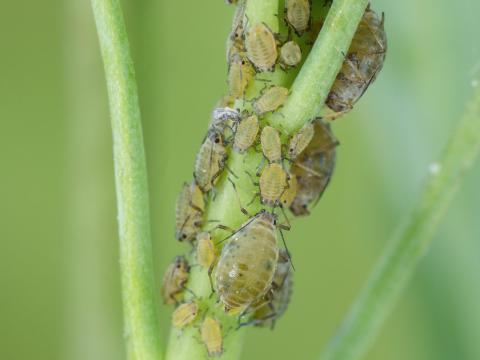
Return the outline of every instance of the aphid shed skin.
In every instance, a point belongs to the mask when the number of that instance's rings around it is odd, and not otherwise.
[[[222,355],[223,351],[223,339],[221,329],[219,322],[215,319],[211,317],[207,316],[204,320],[201,327],[201,338],[207,350],[208,356],[213,357],[218,357]]]
[[[236,130],[235,135],[233,146],[234,150],[240,153],[244,153],[255,141],[257,137],[259,129],[259,124],[258,119],[256,115],[252,115],[239,122]]]
[[[289,41],[283,45],[280,50],[280,54],[279,58],[281,66],[284,68],[295,67],[301,62],[302,56],[301,50],[298,44],[293,41]]]
[[[173,304],[177,303],[182,300],[185,285],[188,280],[190,268],[184,256],[177,256],[171,264],[167,268],[163,278],[163,285],[161,291],[162,296],[165,304]]]
[[[172,315],[172,325],[177,328],[181,329],[190,324],[194,321],[198,314],[198,305],[193,301],[189,302],[183,303],[176,308]]]
[[[287,173],[280,164],[276,163],[271,163],[264,168],[261,174],[259,182],[261,200],[263,204],[268,205],[275,206],[279,204],[281,196],[283,195],[287,188]]]
[[[275,271],[278,258],[278,250],[276,228],[276,216],[263,210],[243,224],[241,228],[233,234],[223,248],[214,273],[215,281],[215,289],[226,310],[233,312],[242,311],[261,298],[269,290]]]
[[[197,249],[196,253],[197,259],[198,264],[203,267],[209,269],[212,265],[216,257],[216,253],[215,246],[211,238],[210,233],[206,232],[202,232],[197,235]]]
[[[176,230],[175,235],[177,240],[184,241],[190,241],[194,239],[202,223],[204,208],[204,203],[203,194],[198,186],[193,182],[190,184],[184,184],[176,202]]]
[[[367,8],[355,34],[341,69],[333,85],[326,101],[327,106],[334,111],[341,113],[348,112],[361,97],[376,78],[383,66],[386,54],[387,46],[386,34],[384,30],[384,16],[380,17],[369,8]]]
[[[281,151],[281,144],[280,137],[278,131],[274,128],[270,126],[265,126],[261,133],[261,141],[262,151],[265,157],[270,163],[275,162],[280,162],[282,158]]]
[[[309,123],[305,124],[302,128],[293,135],[289,142],[288,155],[289,159],[293,160],[301,153],[302,153],[311,141],[314,135],[314,128],[313,124],[309,122]]]
[[[279,86],[271,86],[262,93],[258,99],[254,102],[253,107],[254,111],[260,116],[268,112],[273,111],[277,109],[284,104],[289,92],[287,88]]]
[[[263,23],[257,23],[250,28],[247,32],[245,40],[245,45],[248,58],[259,72],[262,72],[272,70],[278,57],[277,46],[274,35],[270,29]]]
[[[297,178],[297,193],[290,207],[290,209],[295,216],[304,216],[310,213],[308,208],[310,204],[315,203],[322,195],[328,185],[334,170],[335,165],[336,153],[335,149],[338,144],[338,142],[331,133],[330,126],[326,124],[320,118],[313,121],[315,132],[313,139],[304,151],[293,163],[290,169],[291,174]]]
[[[211,128],[201,146],[196,158],[194,173],[195,180],[199,187],[204,192],[208,192],[213,186],[224,168],[227,155],[222,136],[220,132]]]
[[[285,0],[285,19],[288,24],[293,28],[297,35],[301,36],[309,28],[310,22],[310,18],[311,6],[309,0]]]

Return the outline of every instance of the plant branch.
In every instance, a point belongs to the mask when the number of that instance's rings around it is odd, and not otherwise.
[[[308,57],[296,78],[291,88],[291,92],[281,111],[283,117],[269,116],[268,121],[274,126],[284,129],[286,133],[291,133],[299,129],[307,121],[315,117],[323,106],[332,85],[341,67],[353,37],[367,5],[370,0],[334,0],[320,33]]]
[[[349,311],[337,335],[331,340],[321,358],[325,360],[351,360],[361,358],[375,338],[377,333],[405,286],[417,263],[426,252],[439,225],[446,213],[465,176],[477,157],[480,150],[480,88],[476,93],[457,129],[451,138],[440,162],[432,164],[428,181],[419,201],[401,231],[395,236],[377,265],[365,287]]]
[[[129,359],[156,360],[162,359],[159,329],[158,325],[151,249],[147,176],[139,105],[133,65],[130,54],[128,41],[119,0],[91,0],[104,64],[110,105],[117,199],[120,248],[120,255],[126,344]]]

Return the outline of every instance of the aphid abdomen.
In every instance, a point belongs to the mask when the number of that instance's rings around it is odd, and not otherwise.
[[[227,79],[229,90],[230,95],[236,98],[243,98],[246,89],[248,85],[253,78],[254,70],[252,66],[249,61],[239,54],[233,54],[229,63],[229,67]]]
[[[302,56],[301,50],[298,44],[293,41],[289,41],[282,46],[280,50],[280,57],[279,57],[281,65],[285,68],[286,67],[295,67],[300,63]]]
[[[216,130],[211,130],[201,146],[196,158],[194,173],[195,180],[199,187],[203,192],[207,192],[211,189],[215,182],[219,173],[222,171],[225,164],[226,152],[221,135]]]
[[[286,7],[286,19],[289,24],[293,27],[295,31],[299,36],[303,34],[309,27],[310,21],[310,5],[309,0],[286,0],[285,9]]]
[[[215,271],[215,281],[216,289],[220,299],[228,310],[246,308],[264,295],[269,288],[274,274],[278,257],[278,250],[275,224],[267,217],[271,214],[261,213],[254,218],[251,222],[235,234],[224,247]]]
[[[182,328],[188,325],[194,321],[198,313],[198,305],[194,302],[188,302],[179,305],[175,310],[172,315],[172,325],[177,328]]]
[[[282,195],[286,189],[287,185],[287,175],[285,171],[282,166],[277,163],[272,163],[263,169],[262,173],[259,180],[260,192],[262,203],[270,205],[277,205],[279,202]]]
[[[259,129],[258,117],[255,114],[244,119],[238,124],[237,129],[235,135],[233,147],[235,151],[242,153],[246,151],[254,142],[257,136]]]
[[[211,357],[217,357],[221,355],[223,351],[223,339],[219,322],[213,318],[207,316],[203,322],[200,330],[201,334],[202,341],[206,347],[208,355]]]
[[[259,71],[266,71],[271,70],[274,66],[278,55],[277,50],[275,37],[269,28],[265,24],[259,23],[252,26],[247,33],[245,41],[245,45],[248,58]]]
[[[194,181],[190,184],[184,184],[184,185],[176,201],[176,230],[175,235],[178,241],[188,241],[193,240],[201,225],[204,208],[203,194]]]
[[[265,126],[261,133],[261,139],[262,151],[264,155],[268,160],[270,162],[279,162],[281,159],[281,144],[280,137],[278,131],[274,128],[270,126]]]
[[[277,109],[283,105],[288,95],[288,89],[284,87],[278,86],[271,86],[262,94],[258,100],[256,100],[253,106],[254,110],[258,115],[262,115],[268,112],[273,111]]]

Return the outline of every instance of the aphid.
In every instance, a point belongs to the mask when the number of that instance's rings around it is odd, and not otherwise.
[[[172,263],[168,266],[163,278],[163,285],[161,291],[162,296],[165,304],[174,304],[182,300],[186,282],[188,281],[189,273],[190,268],[186,259],[182,256],[177,256]]]
[[[228,107],[223,107],[221,108],[215,108],[212,112],[213,125],[214,124],[216,124],[223,123],[229,120],[236,122],[240,121],[240,113],[235,109]]]
[[[311,8],[309,0],[286,0],[285,5],[285,18],[288,24],[294,29],[296,33],[300,36],[309,28],[310,20],[310,12]]]
[[[289,208],[291,205],[296,196],[297,190],[297,181],[296,176],[289,175],[288,186],[283,193],[280,198],[280,202],[283,208]]]
[[[239,122],[236,130],[235,135],[233,146],[234,150],[240,153],[244,153],[256,140],[259,129],[259,124],[258,119],[256,115],[252,115]]]
[[[288,154],[289,159],[294,160],[299,154],[303,152],[308,145],[312,139],[314,135],[314,125],[310,122],[306,124],[292,136],[289,143]]]
[[[201,327],[201,337],[202,341],[206,347],[209,357],[218,357],[222,355],[223,351],[223,340],[220,326],[219,322],[215,319],[207,316],[204,320]]]
[[[208,133],[197,155],[195,164],[194,175],[197,184],[203,192],[208,192],[213,186],[224,168],[227,155],[222,136],[219,132],[212,128]]]
[[[283,45],[280,50],[279,60],[283,68],[294,67],[298,65],[302,59],[302,55],[301,50],[298,44],[293,41],[289,41]]]
[[[287,252],[283,248],[280,252],[275,274],[273,279],[270,293],[267,295],[263,305],[256,309],[252,316],[252,320],[251,322],[258,326],[263,326],[270,323],[272,328],[273,328],[275,321],[283,315],[287,309],[290,302],[293,289],[293,273]]]
[[[282,157],[281,152],[281,144],[280,137],[278,131],[274,128],[270,126],[265,126],[261,133],[261,141],[262,151],[265,157],[270,162],[280,162]]]
[[[309,215],[308,205],[319,200],[328,185],[334,170],[336,154],[335,148],[339,143],[333,136],[330,130],[330,126],[326,124],[320,119],[316,119],[313,123],[315,131],[313,139],[304,151],[293,163],[290,169],[292,176],[296,176],[297,182],[297,193],[290,207],[290,209],[295,216]]]
[[[237,53],[231,56],[229,64],[227,80],[229,89],[229,94],[236,98],[242,98],[248,85],[253,78],[255,72],[250,62],[241,55]]]
[[[227,62],[229,63],[231,58],[234,53],[241,53],[245,52],[244,37],[244,21],[245,5],[243,1],[237,6],[233,19],[231,31],[228,37],[227,42]]]
[[[287,183],[287,173],[280,164],[276,163],[271,163],[264,168],[261,174],[259,182],[261,200],[263,204],[274,206],[279,204],[281,196],[282,196],[288,186]]]
[[[202,223],[202,218],[204,210],[204,202],[203,195],[199,187],[193,182],[190,184],[184,184],[176,202],[176,230],[175,235],[177,240],[184,241],[190,241],[194,239]]]
[[[261,298],[269,290],[275,271],[278,258],[278,250],[276,228],[276,215],[263,210],[251,218],[235,232],[223,248],[215,270],[215,289],[226,310],[230,312],[235,312],[244,310]]]
[[[206,232],[202,232],[197,235],[197,242],[196,255],[198,264],[205,268],[210,269],[216,257],[216,253],[215,246],[211,238],[210,233]]]
[[[264,23],[257,23],[250,28],[246,34],[245,43],[248,58],[260,72],[271,70],[274,66],[278,55],[276,41],[273,33]]]
[[[343,113],[349,111],[365,92],[370,85],[375,79],[382,68],[386,54],[387,46],[386,34],[384,30],[384,16],[380,17],[368,7],[360,22],[349,49],[341,69],[331,89],[326,102],[327,106],[334,111]]]
[[[254,102],[253,107],[254,111],[259,115],[262,115],[268,112],[273,111],[282,106],[286,99],[288,95],[288,89],[284,87],[278,86],[272,86],[264,91],[258,99]]]
[[[180,329],[192,323],[195,319],[198,314],[198,306],[193,300],[192,302],[188,302],[180,304],[175,310],[172,314],[172,325],[175,327]]]

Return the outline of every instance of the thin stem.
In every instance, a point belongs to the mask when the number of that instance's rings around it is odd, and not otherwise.
[[[155,297],[150,234],[147,176],[140,113],[133,64],[130,54],[127,36],[119,0],[91,0],[104,64],[108,89],[113,137],[113,144],[120,244],[120,259],[127,352],[130,359],[155,360],[162,359]]]
[[[291,88],[291,92],[281,111],[283,117],[269,116],[268,121],[273,125],[283,129],[288,133],[298,130],[305,122],[315,117],[323,106],[327,96],[344,60],[344,56],[347,52],[358,25],[370,0],[334,0],[329,12],[319,35],[305,63],[302,67]]]
[[[405,226],[396,235],[383,255],[362,292],[351,308],[335,338],[330,342],[321,358],[325,360],[345,360],[361,358],[375,338],[376,334],[395,303],[418,262],[426,252],[439,225],[446,213],[467,172],[472,166],[480,150],[480,88],[476,93],[457,129],[445,150],[442,160],[431,165],[429,179],[419,201],[407,221]]]

